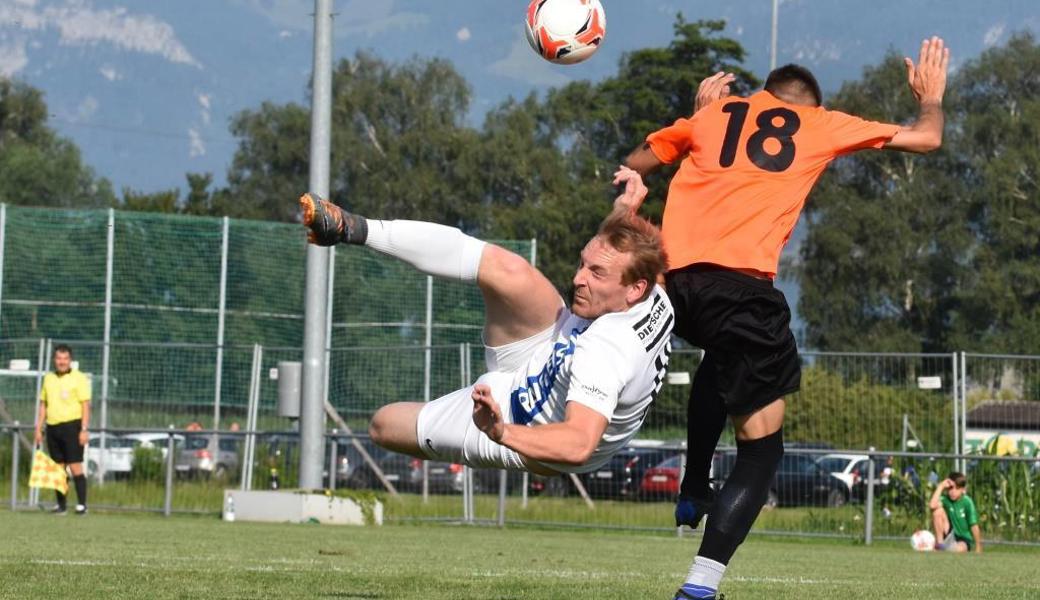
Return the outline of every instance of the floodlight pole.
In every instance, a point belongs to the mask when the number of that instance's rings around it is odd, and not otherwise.
[[[778,22],[779,0],[773,0],[772,5],[771,45],[770,64],[770,71],[776,69],[777,63],[777,52],[778,30]]]
[[[301,386],[299,487],[303,489],[319,489],[322,485],[322,472],[324,453],[324,396],[327,343],[327,332],[329,249],[313,245],[307,245],[304,330],[304,349]],[[332,45],[332,0],[315,0],[314,19],[314,61],[312,81],[312,112],[309,191],[327,199],[329,192],[331,133]]]

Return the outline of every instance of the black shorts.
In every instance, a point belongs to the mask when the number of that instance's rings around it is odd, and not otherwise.
[[[794,337],[790,330],[790,309],[783,295],[771,282],[712,265],[698,264],[668,273],[666,279],[667,291],[676,312],[675,333],[691,344],[705,350],[705,358],[698,370],[696,383],[703,389],[710,389],[724,405],[727,413],[734,416],[746,415],[780,398],[797,391],[800,387],[801,365]]]
[[[82,423],[79,419],[46,426],[46,440],[50,457],[56,462],[64,464],[83,463],[84,447],[78,442]]]

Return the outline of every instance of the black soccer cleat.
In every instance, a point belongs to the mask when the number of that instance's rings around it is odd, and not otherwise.
[[[331,202],[311,193],[306,193],[300,197],[299,203],[303,213],[303,225],[308,228],[308,239],[311,243],[321,246],[333,246],[342,242],[363,243],[367,233],[367,224],[363,218],[345,211]]]
[[[88,511],[88,510],[86,506],[81,504],[77,504],[75,510],[75,514],[81,516],[86,515]]]

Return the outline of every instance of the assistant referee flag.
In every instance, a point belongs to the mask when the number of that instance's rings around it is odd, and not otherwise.
[[[40,488],[54,489],[64,494],[68,494],[68,482],[66,473],[63,467],[57,463],[41,450],[37,450],[34,455],[31,470],[29,482],[29,487]]]

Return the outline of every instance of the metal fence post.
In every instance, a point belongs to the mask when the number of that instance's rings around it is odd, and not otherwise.
[[[2,297],[4,268],[5,245],[6,223],[6,203],[0,203],[0,313],[2,313]]]
[[[967,399],[967,371],[966,352],[960,352],[961,363],[960,374],[961,378],[960,382],[961,388],[960,399],[961,397],[960,410],[961,408],[960,437],[962,446],[956,450],[956,454],[962,454],[964,450],[963,446],[966,435]],[[963,457],[959,461],[959,470],[965,473],[965,461]]]
[[[222,220],[222,242],[219,287],[216,360],[215,367],[214,409],[213,424],[213,430],[219,430],[221,417],[222,373],[225,329],[227,276],[229,241],[229,218],[225,216]]]
[[[329,471],[327,488],[330,490],[336,490],[337,466],[337,453],[338,441],[336,436],[338,432],[337,429],[332,429],[330,437],[328,439],[330,443],[329,456]]]
[[[430,401],[431,371],[432,316],[433,296],[433,276],[426,276],[426,292],[424,350],[424,366],[423,401],[427,403]],[[423,459],[421,463],[422,473],[422,500],[424,504],[429,503],[429,461]]]
[[[522,478],[521,507],[526,510],[528,506],[528,489],[530,484],[529,475],[528,471],[523,471]]]
[[[498,503],[497,512],[497,524],[499,528],[504,528],[506,519],[506,501],[508,481],[507,480],[507,471],[503,470],[499,470],[499,477]]]
[[[865,545],[871,545],[873,540],[873,528],[875,480],[876,473],[875,462],[875,448],[871,447],[868,453],[867,482],[867,494],[865,510],[865,534],[864,541]]]
[[[12,454],[11,493],[10,503],[12,512],[17,509],[18,483],[19,451],[20,453],[19,440],[19,421],[14,421],[12,431]]]
[[[164,491],[164,505],[163,512],[164,516],[169,517],[172,511],[173,477],[175,468],[174,455],[174,436],[172,431],[173,427],[171,424],[168,434],[166,462],[165,484]]]
[[[105,478],[105,459],[107,444],[107,434],[106,430],[108,426],[107,411],[109,388],[110,360],[111,325],[114,252],[115,212],[111,207],[108,212],[106,262],[102,362],[101,402],[100,413],[100,446],[101,450],[98,463],[98,485],[103,485]]]
[[[960,438],[959,415],[959,401],[963,401],[960,397],[959,359],[956,352],[952,354],[953,369],[952,367],[953,385],[953,437],[954,453],[959,453],[962,442]]]
[[[34,401],[33,423],[35,428],[43,426],[38,422],[40,410],[40,396],[42,388],[42,383],[45,371],[49,369],[51,356],[52,340],[48,339],[40,339],[39,352],[37,366],[36,389]],[[37,506],[39,499],[39,488],[30,488],[29,493],[28,502],[29,506]],[[34,451],[36,446],[34,442]]]

